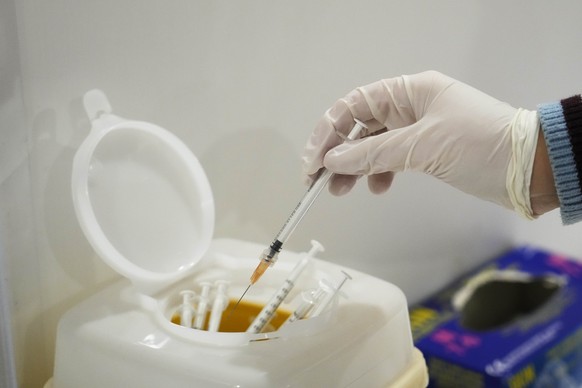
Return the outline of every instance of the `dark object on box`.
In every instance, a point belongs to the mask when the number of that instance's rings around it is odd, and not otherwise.
[[[410,309],[412,331],[416,346],[423,352],[428,364],[431,387],[504,387],[567,388],[582,387],[582,262],[528,247],[523,247],[511,251],[500,257],[487,263],[426,300]]]
[[[467,329],[479,331],[486,331],[496,329],[515,321],[529,314],[533,314],[546,303],[561,287],[560,280],[550,276],[537,278],[520,278],[514,279],[507,277],[499,279],[501,273],[491,270],[489,279],[484,279],[482,284],[475,288],[464,305],[459,306],[461,326]]]

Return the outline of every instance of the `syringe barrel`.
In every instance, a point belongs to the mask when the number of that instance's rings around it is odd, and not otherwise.
[[[320,315],[337,297],[340,290],[347,280],[351,279],[350,275],[343,271],[342,273],[344,277],[337,285],[333,285],[329,283],[322,280],[322,286],[326,291],[326,295],[319,301],[315,307],[311,312],[311,316],[314,317]]]
[[[201,292],[199,296],[199,300],[196,312],[196,316],[195,318],[193,327],[196,329],[202,329],[206,319],[206,315],[209,303],[209,295],[210,291],[211,283],[207,282],[201,282]]]
[[[216,294],[211,311],[210,319],[209,320],[208,331],[213,332],[218,331],[222,316],[222,314],[227,305],[227,300],[228,302],[226,291],[229,282],[223,281],[217,281],[217,287]]]
[[[289,275],[284,282],[271,298],[246,331],[248,333],[260,333],[263,329],[271,320],[276,312],[277,308],[280,306],[294,286],[296,281],[310,261],[311,256],[308,256],[301,259],[301,262],[297,263]]]
[[[306,318],[321,298],[325,296],[325,292],[320,288],[313,292],[313,294],[309,296],[309,298],[304,300],[299,306],[290,316],[284,324],[290,323]]]
[[[287,279],[286,279],[283,286],[275,293],[264,307],[259,314],[253,321],[246,331],[248,333],[260,333],[264,328],[271,321],[280,305],[284,300],[294,286],[294,283]]]
[[[288,238],[305,215],[317,197],[330,180],[334,173],[326,169],[323,169],[318,177],[308,189],[304,196],[298,204],[285,224],[279,233],[276,239],[284,243]]]
[[[276,239],[282,243],[286,242],[288,238],[305,215],[315,200],[334,174],[330,171],[324,168],[323,168],[308,189],[301,200],[293,211],[276,238]],[[356,119],[355,124],[346,138],[346,140],[353,140],[358,137],[362,129],[367,127],[360,121]]]

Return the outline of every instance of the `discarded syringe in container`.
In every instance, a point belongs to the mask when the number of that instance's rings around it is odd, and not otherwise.
[[[260,257],[260,262],[250,277],[250,283],[237,302],[232,311],[234,311],[250,287],[257,282],[267,269],[277,261],[278,255],[283,245],[303,218],[317,197],[330,180],[334,173],[324,168],[323,167],[301,200],[294,209],[271,245],[263,251]],[[347,136],[345,140],[355,140],[366,126],[365,124],[354,118],[355,124]]]
[[[294,287],[297,280],[312,258],[318,253],[324,251],[323,247],[319,242],[312,240],[312,247],[296,265],[280,287],[273,295],[246,331],[248,333],[260,333],[269,323],[276,313],[277,310]]]
[[[317,316],[324,312],[327,307],[332,303],[347,280],[351,279],[350,275],[343,271],[342,272],[344,278],[336,285],[334,285],[324,279],[320,280],[320,285],[318,289],[312,291],[307,294],[304,293],[304,302],[292,313],[284,324],[294,322],[298,320]]]
[[[213,332],[217,332],[219,328],[222,317],[223,312],[228,304],[227,289],[229,282],[224,280],[220,280],[216,282],[216,293],[212,307],[208,327],[208,331]]]
[[[212,285],[209,281],[205,281],[200,283],[201,291],[198,300],[198,305],[196,311],[196,316],[193,327],[196,329],[203,329],[206,319],[206,314],[208,309],[210,298],[210,290]]]

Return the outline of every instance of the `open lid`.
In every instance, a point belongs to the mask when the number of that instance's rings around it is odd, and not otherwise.
[[[105,262],[120,274],[130,279],[140,292],[151,294],[190,273],[192,268],[202,257],[209,247],[214,227],[214,203],[209,183],[199,162],[190,150],[173,134],[155,125],[144,122],[126,120],[111,114],[111,107],[105,95],[100,90],[91,90],[84,95],[84,105],[92,124],[91,132],[79,148],[74,158],[72,177],[72,189],[74,206],[81,228],[94,249]]]

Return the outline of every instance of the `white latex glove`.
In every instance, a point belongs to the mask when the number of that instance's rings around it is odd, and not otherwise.
[[[307,143],[303,158],[304,172],[310,180],[323,165],[336,174],[330,182],[329,191],[337,195],[346,194],[353,186],[358,176],[367,175],[370,190],[375,193],[385,192],[391,184],[394,172],[407,171],[420,171],[431,175],[467,193],[517,211],[529,219],[533,216],[528,195],[539,124],[537,112],[514,108],[456,80],[434,71],[383,80],[356,89],[335,103],[320,120]],[[368,124],[368,137],[345,143],[339,134],[347,134],[354,124],[354,117]]]

